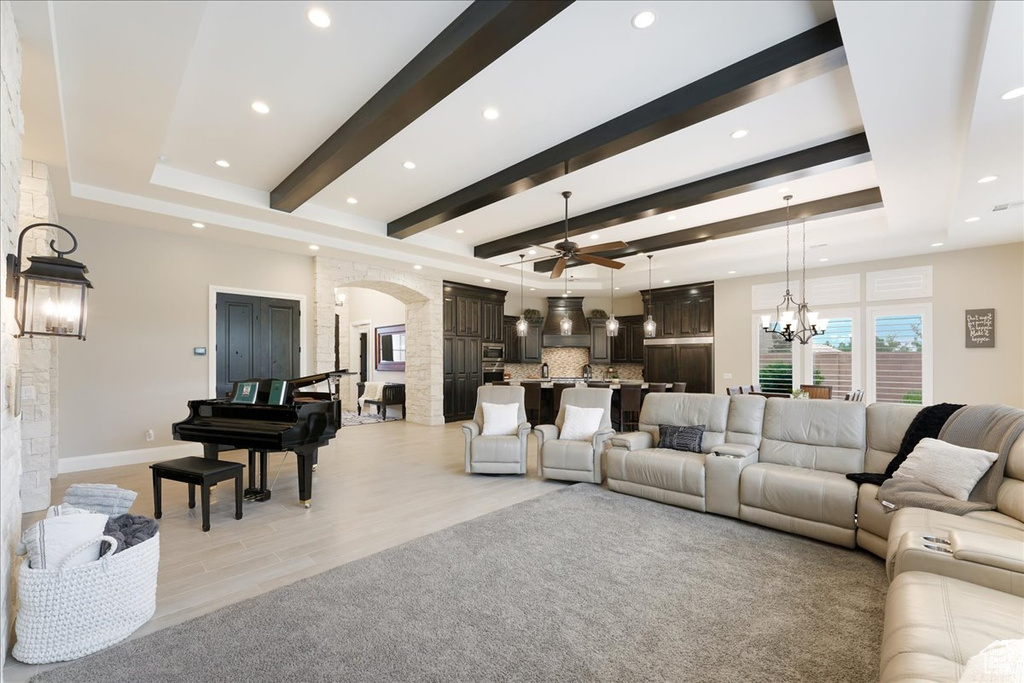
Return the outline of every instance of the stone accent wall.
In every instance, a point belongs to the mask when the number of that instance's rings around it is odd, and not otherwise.
[[[443,372],[442,355],[443,333],[443,287],[441,279],[335,258],[316,256],[314,266],[315,286],[316,372],[324,372],[334,369],[335,315],[340,315],[339,351],[343,366],[349,357],[349,326],[348,307],[335,307],[335,289],[341,287],[362,287],[390,295],[406,304],[406,321],[407,345],[405,378],[406,386],[407,420],[432,426],[443,424]]]
[[[0,656],[6,658],[11,633],[13,592],[12,563],[14,545],[20,537],[22,507],[19,492],[22,470],[20,421],[14,411],[14,393],[17,387],[19,344],[13,337],[16,327],[13,315],[13,302],[4,295],[0,318],[2,397],[0,403],[0,533]],[[17,236],[18,218],[18,201],[21,171],[21,146],[23,122],[20,104],[21,59],[20,40],[9,0],[0,0],[0,132],[0,277],[6,284],[6,256]]]
[[[50,480],[58,474],[57,396],[58,382],[58,341],[48,336],[20,339],[20,360],[22,396],[22,468],[21,491],[23,512],[42,510],[50,505]],[[21,163],[21,190],[19,200],[19,230],[39,222],[59,223],[47,166],[42,163],[23,159]],[[23,268],[27,265],[26,257],[34,255],[51,255],[50,240],[57,239],[60,246],[68,245],[69,238],[62,232],[50,229],[37,228],[26,234],[23,246]]]
[[[582,367],[589,361],[589,350],[585,348],[543,348],[542,353],[542,363],[548,363],[549,377],[581,377]],[[603,380],[608,378],[610,368],[614,368],[616,376],[621,379],[643,380],[643,366],[639,364],[619,364],[609,365],[593,364],[592,369],[593,380]],[[505,371],[514,379],[535,379],[541,376],[541,364],[506,364]]]

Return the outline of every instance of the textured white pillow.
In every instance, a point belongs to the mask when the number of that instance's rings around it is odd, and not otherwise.
[[[932,438],[923,438],[893,475],[897,479],[909,479],[929,485],[946,495],[965,502],[977,483],[997,459],[999,455],[987,451],[962,447]]]
[[[495,404],[484,402],[482,406],[483,412],[483,423],[481,434],[485,436],[503,436],[516,435],[519,419],[518,420],[519,403],[505,404]]]
[[[587,441],[591,440],[600,427],[604,412],[604,408],[585,408],[566,404],[563,424],[559,438],[565,440],[576,440]]]
[[[29,566],[34,569],[57,569],[62,567],[73,567],[98,559],[100,555],[101,539],[108,517],[104,514],[66,510],[64,505],[59,508],[51,508],[46,518],[29,527],[22,535],[22,542],[26,548],[29,558]],[[88,548],[75,555],[71,554],[89,541],[93,541]]]

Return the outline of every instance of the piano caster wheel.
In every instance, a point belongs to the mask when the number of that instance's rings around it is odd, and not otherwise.
[[[301,502],[304,507],[304,508],[309,509],[311,506],[311,501],[307,500],[305,501],[301,501]]]
[[[312,467],[312,471],[315,472],[316,472],[318,468],[318,464],[314,464]]]

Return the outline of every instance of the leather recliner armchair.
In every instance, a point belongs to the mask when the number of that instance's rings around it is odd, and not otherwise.
[[[478,390],[476,407],[473,420],[462,424],[462,429],[465,436],[465,472],[470,473],[501,474],[525,474],[527,470],[527,442],[531,426],[526,420],[525,405],[525,392],[522,386],[480,386]],[[485,436],[481,434],[484,422],[482,403],[503,404],[518,404],[518,424],[515,435],[499,436]]]
[[[538,474],[546,478],[569,481],[601,483],[603,478],[602,457],[606,442],[615,434],[611,424],[611,406],[612,390],[607,388],[573,388],[562,391],[559,409],[554,425],[538,425],[534,431],[538,441]],[[568,405],[584,408],[602,408],[604,412],[598,430],[589,441],[564,440],[559,438],[565,419],[565,407]]]

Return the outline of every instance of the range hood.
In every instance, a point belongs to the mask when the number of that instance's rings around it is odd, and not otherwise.
[[[548,348],[583,347],[590,348],[590,328],[583,311],[583,297],[548,297],[548,309],[542,332],[542,346]],[[567,313],[572,322],[572,335],[563,336],[560,331],[560,322]]]

